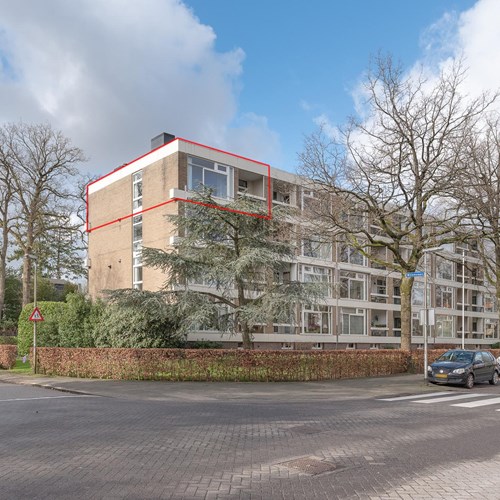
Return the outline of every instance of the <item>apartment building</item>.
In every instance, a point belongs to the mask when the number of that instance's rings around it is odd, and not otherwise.
[[[272,214],[272,207],[282,204],[304,210],[314,199],[314,192],[302,185],[299,176],[271,167],[264,163],[163,133],[151,140],[151,151],[88,185],[87,192],[87,229],[89,233],[89,293],[95,297],[107,289],[130,288],[156,290],[163,285],[163,277],[160,271],[142,266],[141,254],[142,247],[168,248],[176,237],[166,215],[177,214],[178,207],[192,197],[194,189],[200,182],[214,189],[214,195],[223,200],[245,195],[263,203]],[[262,325],[254,331],[254,347],[264,349],[315,349],[396,347],[400,344],[401,322],[399,283],[401,276],[368,259],[349,245],[331,242],[322,235],[302,237],[297,243],[297,256],[285,273],[292,280],[326,282],[330,292],[324,304],[315,306],[298,304],[297,320],[292,324],[274,324]],[[429,315],[428,344],[461,344],[463,335],[465,344],[470,347],[488,346],[498,341],[498,317],[495,293],[487,284],[474,244],[448,245],[439,254],[429,254],[427,274]],[[412,345],[420,346],[424,343],[420,315],[424,305],[424,278],[416,278],[413,293]],[[196,330],[189,333],[188,340],[213,340],[235,348],[242,342],[238,335],[206,330]],[[378,262],[386,260],[385,249],[379,249]]]

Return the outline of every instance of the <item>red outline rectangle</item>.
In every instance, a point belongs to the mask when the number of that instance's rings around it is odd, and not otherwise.
[[[250,216],[267,220],[272,218],[271,178],[270,165],[265,163],[248,158],[182,138],[176,138],[168,143],[162,145],[157,148],[125,164],[97,179],[89,183],[86,187],[86,231],[89,233],[99,229],[127,219],[173,202],[179,202],[179,201],[201,205],[221,210]],[[190,144],[228,155],[236,158],[255,163],[262,166],[267,167],[267,172],[268,186],[267,190],[268,198],[268,214],[266,215],[235,210],[221,206],[212,205],[183,198],[175,197],[146,208],[134,213],[130,213],[119,218],[114,219],[93,228],[89,228],[89,186],[111,175],[117,171],[147,156],[157,150],[170,144],[175,141],[182,141],[185,143]]]

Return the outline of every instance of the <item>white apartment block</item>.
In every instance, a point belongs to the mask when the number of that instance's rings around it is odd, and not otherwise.
[[[106,289],[131,288],[158,290],[163,284],[162,272],[142,266],[141,251],[143,247],[168,248],[172,241],[172,228],[166,216],[177,213],[179,204],[193,195],[192,190],[201,182],[214,189],[214,194],[221,199],[231,199],[244,193],[263,203],[272,211],[273,206],[284,204],[303,210],[314,195],[308,188],[303,187],[298,176],[263,163],[166,134],[161,134],[152,141],[151,151],[90,184],[87,189],[87,228],[89,232],[89,293],[95,297]],[[324,304],[310,307],[298,303],[298,320],[293,324],[263,324],[253,332],[255,349],[326,349],[399,347],[401,322],[399,285],[401,276],[374,263],[349,246],[329,241],[320,235],[297,241],[297,256],[284,277],[293,280],[327,282],[330,292]],[[467,347],[486,347],[498,341],[498,317],[495,293],[487,284],[476,249],[470,243],[456,246],[449,245],[437,255],[428,253],[428,294],[432,320],[429,329],[429,344],[461,345],[463,335]],[[424,294],[424,278],[415,278],[413,297],[412,346],[420,346],[424,343],[420,317]],[[221,342],[227,347],[237,347],[242,342],[238,335],[213,331],[191,331],[187,340],[210,340]]]

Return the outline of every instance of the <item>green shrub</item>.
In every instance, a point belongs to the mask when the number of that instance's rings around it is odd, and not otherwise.
[[[16,345],[17,343],[17,336],[0,336],[0,345]]]
[[[128,289],[114,291],[100,316],[98,323],[93,325],[94,332],[95,347],[133,348],[156,348],[183,347],[185,342],[185,335],[179,332],[179,327],[175,320],[172,306],[166,303],[163,295],[153,292]]]
[[[500,349],[500,342],[497,342],[495,343],[490,346],[492,350],[493,349]]]
[[[88,327],[89,320],[93,306],[92,301],[79,293],[69,293],[66,298],[66,302],[67,306],[65,314],[60,318],[59,325],[59,346],[66,347],[94,347],[94,342],[92,329]]]
[[[59,325],[61,319],[67,312],[67,304],[60,302],[45,302],[43,301],[36,303],[45,320],[37,324],[37,346],[44,346],[49,347],[60,345]],[[33,323],[29,321],[29,317],[33,311],[34,307],[33,303],[25,305],[19,317],[18,326],[18,351],[20,355],[28,354],[30,348],[33,344]]]
[[[200,341],[190,342],[186,344],[186,348],[193,349],[222,349],[222,346],[223,347],[221,342],[212,341],[208,340],[198,340]]]
[[[17,334],[17,321],[7,319],[3,319],[5,320],[0,321],[0,336],[16,336]]]

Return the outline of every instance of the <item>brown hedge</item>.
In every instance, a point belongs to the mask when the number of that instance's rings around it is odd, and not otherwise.
[[[407,352],[399,350],[366,350],[313,352],[295,351],[253,351],[212,349],[200,350],[176,349],[130,349],[108,348],[58,348],[42,347],[37,349],[37,371],[42,374],[90,378],[115,379],[130,379],[184,381],[309,381],[378,376],[405,373],[408,368],[409,358]]]
[[[11,345],[13,344],[7,345],[0,345],[0,368],[5,369],[10,369],[14,367],[16,362],[17,354],[17,345]]]

